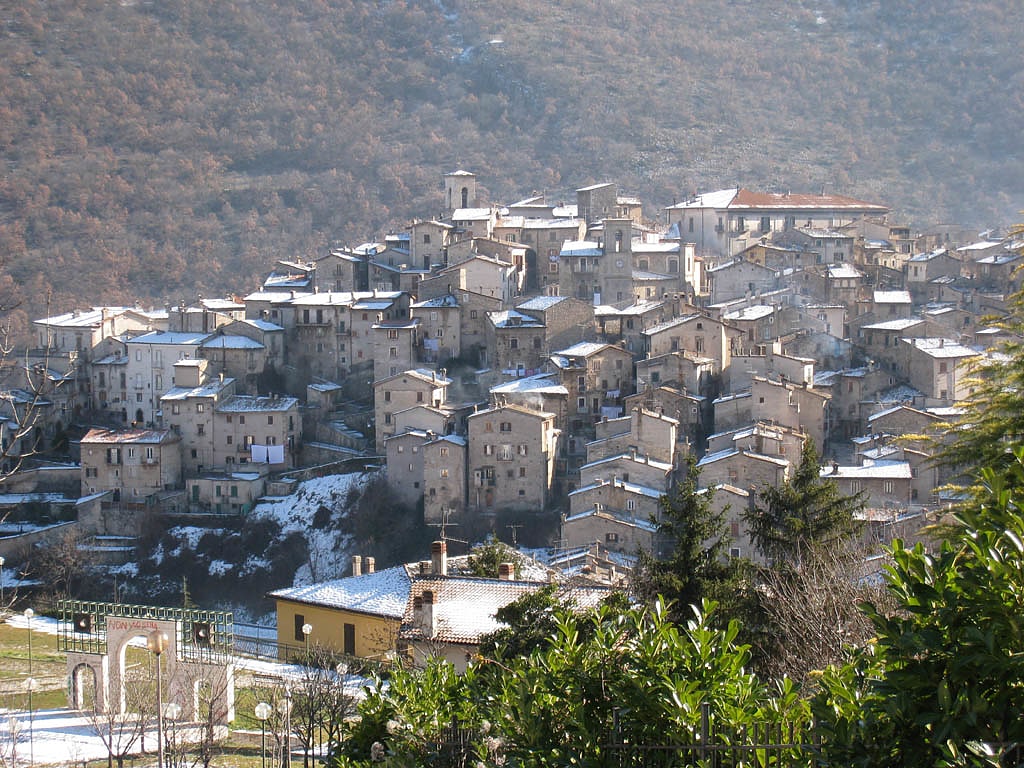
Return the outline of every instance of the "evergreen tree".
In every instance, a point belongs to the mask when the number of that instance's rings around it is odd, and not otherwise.
[[[817,548],[835,544],[855,532],[857,525],[853,515],[864,507],[863,492],[850,496],[841,495],[835,482],[821,475],[819,457],[812,440],[808,439],[804,443],[800,462],[790,480],[778,486],[767,488],[760,492],[758,505],[745,516],[752,539],[760,552],[771,564],[797,567]]]
[[[737,564],[728,560],[725,555],[727,540],[723,514],[713,509],[714,488],[699,488],[700,473],[695,457],[689,454],[683,478],[670,493],[660,497],[660,517],[653,520],[658,526],[658,553],[641,552],[633,580],[633,591],[646,602],[651,603],[660,595],[669,603],[674,620],[684,621],[691,615],[690,606],[699,606],[704,599],[718,599],[726,604],[722,613],[732,619],[729,596],[737,592],[732,589],[723,589],[723,585],[738,580]]]
[[[962,413],[957,419],[942,425],[942,438],[953,436],[954,440],[942,439],[938,442],[936,457],[939,462],[956,468],[965,469],[975,478],[973,468],[982,467],[997,469],[1014,464],[1013,447],[1024,444],[1024,289],[1010,296],[1006,317],[991,319],[992,325],[1007,332],[1012,339],[1003,343],[997,355],[979,358],[971,371],[972,379],[971,394],[961,403]],[[1010,236],[1024,236],[1024,225],[1017,225]],[[1024,255],[1024,246],[1017,250]]]

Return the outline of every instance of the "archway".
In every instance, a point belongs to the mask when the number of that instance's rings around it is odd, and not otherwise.
[[[72,703],[72,708],[79,710],[98,710],[102,708],[102,697],[97,696],[97,686],[99,682],[96,671],[91,664],[79,663],[72,669],[70,677],[71,687],[70,695]]]

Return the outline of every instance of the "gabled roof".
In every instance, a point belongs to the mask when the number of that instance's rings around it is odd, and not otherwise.
[[[134,429],[112,430],[96,428],[89,430],[81,439],[81,444],[94,443],[116,444],[157,444],[175,441],[177,438],[171,430]]]
[[[170,332],[153,331],[148,333],[133,337],[126,340],[128,344],[186,345],[199,346],[212,335],[208,333]]]
[[[404,615],[412,581],[404,566],[397,566],[369,574],[318,583],[306,586],[283,589],[269,593],[269,597],[399,620]]]

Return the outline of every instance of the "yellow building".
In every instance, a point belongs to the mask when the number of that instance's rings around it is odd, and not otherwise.
[[[291,658],[304,652],[307,637],[302,628],[309,629],[308,642],[310,647],[317,646],[348,655],[366,658],[378,658],[395,650],[397,638],[410,593],[411,579],[404,565],[387,569],[311,585],[278,590],[268,594],[276,603],[279,658]]]

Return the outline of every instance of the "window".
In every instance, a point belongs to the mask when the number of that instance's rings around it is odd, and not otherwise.
[[[518,470],[518,474],[519,478],[526,478],[527,475],[526,468],[521,466]]]
[[[294,640],[304,643],[306,638],[302,630],[302,628],[306,622],[303,614],[294,614]]]
[[[244,425],[245,423],[245,417],[244,415],[240,415],[239,418],[239,424]]]
[[[443,446],[439,448],[439,455],[442,457],[447,457],[449,454],[449,449]]]
[[[760,231],[765,234],[771,230],[771,223],[770,216],[762,216],[760,222]]]
[[[606,534],[606,543],[616,543],[619,541],[619,537],[618,533],[610,532]]]
[[[404,446],[402,445],[398,445],[397,448],[397,453],[402,454],[400,453],[404,453]]]
[[[148,460],[152,460],[155,456],[153,447],[147,447],[145,457]]]
[[[205,404],[203,403],[197,403],[196,408],[196,412],[199,413],[203,413],[205,409]]]
[[[500,432],[512,432],[512,426],[510,422],[500,422]]]
[[[477,319],[478,315],[478,311],[474,309],[470,309],[470,319]]]
[[[947,373],[947,362],[942,360],[939,364],[939,373],[942,374]]]
[[[392,415],[390,412],[386,412],[384,415],[385,424],[391,424],[392,422]]]
[[[489,456],[493,455],[494,451],[494,446],[490,444],[486,444],[484,447],[484,455]]]
[[[541,347],[542,341],[540,337],[535,337],[533,340],[533,345],[534,349],[538,349],[538,351]]]
[[[343,626],[343,652],[347,655],[352,656],[356,655],[355,625],[350,623],[345,623]]]
[[[430,244],[431,242],[431,235],[428,233],[424,233],[423,236],[423,241],[422,239],[423,244]]]
[[[391,392],[389,391],[385,391],[384,394],[384,402],[388,403],[391,402]]]
[[[636,503],[635,499],[627,499],[626,506],[627,510],[632,511],[636,511]]]
[[[417,395],[416,399],[417,403],[422,403],[424,400],[424,393],[421,391],[419,391],[415,394]]]
[[[268,425],[273,425],[274,423],[274,416],[272,415],[268,415],[267,420]]]
[[[518,349],[519,345],[518,340],[519,342],[518,338],[511,338],[509,344],[510,349]]]
[[[229,434],[226,438],[226,444],[228,445],[232,445],[233,443],[233,436]]]
[[[205,435],[205,424],[201,423],[197,425],[197,433],[200,437],[201,436]]]
[[[215,496],[220,497],[222,494],[222,490],[220,485],[216,485],[215,488]]]
[[[892,480],[885,480],[884,483],[884,493],[888,494],[892,494],[894,491],[894,484]]]
[[[176,415],[180,414],[180,404],[177,403],[173,403],[171,409],[172,415]]]
[[[439,476],[442,478],[448,478],[449,476],[449,471],[447,468],[443,468],[439,470]]]
[[[528,456],[528,444],[519,444],[518,447],[517,452],[519,456]]]

